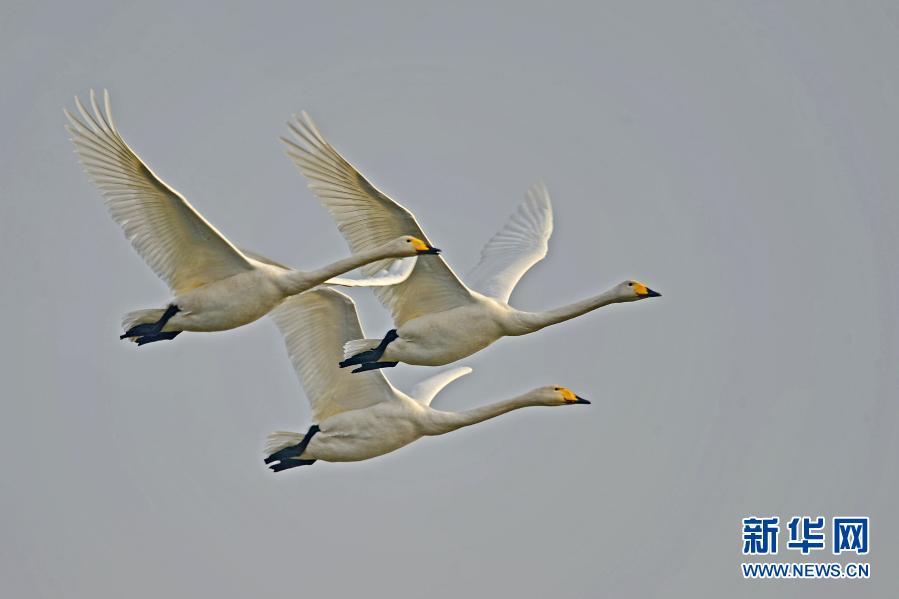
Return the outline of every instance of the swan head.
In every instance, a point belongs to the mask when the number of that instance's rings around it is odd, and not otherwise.
[[[542,405],[553,406],[583,404],[590,404],[590,401],[578,396],[566,387],[556,385],[552,385],[538,388],[531,392],[535,399]]]
[[[620,302],[636,301],[654,297],[660,297],[661,294],[651,289],[642,282],[634,280],[626,280],[616,286],[615,290]]]
[[[410,235],[406,235],[398,238],[388,244],[389,250],[399,255],[396,257],[409,257],[418,255],[439,254],[441,250],[430,245],[421,239]]]

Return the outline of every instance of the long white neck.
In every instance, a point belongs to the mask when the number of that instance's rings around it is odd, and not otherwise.
[[[346,273],[376,261],[386,259],[404,257],[392,248],[382,246],[374,249],[355,254],[315,270],[309,271],[293,271],[282,274],[282,278],[284,290],[287,295],[293,295],[317,286],[332,278]]]
[[[545,400],[538,398],[529,393],[515,398],[460,412],[447,412],[436,410],[430,410],[425,428],[428,435],[438,435],[479,423],[517,409],[533,406],[546,406]]]
[[[534,332],[546,327],[575,318],[604,306],[622,301],[614,288],[593,297],[576,302],[556,309],[540,312],[529,312],[517,311],[515,318],[516,330],[510,334],[520,335]]]

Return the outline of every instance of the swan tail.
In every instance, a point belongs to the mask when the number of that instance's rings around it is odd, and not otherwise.
[[[373,350],[381,344],[382,339],[358,339],[346,342],[343,347],[344,356],[345,360],[351,358],[362,352]]]
[[[269,457],[279,451],[288,447],[296,445],[302,442],[304,436],[298,433],[285,431],[277,431],[269,434],[266,440],[265,452],[265,456]]]

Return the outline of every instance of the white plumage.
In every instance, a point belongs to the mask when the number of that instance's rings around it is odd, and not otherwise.
[[[339,413],[369,407],[379,402],[392,399],[395,390],[381,373],[373,372],[352,378],[336,367],[344,340],[363,336],[353,299],[335,290],[313,290],[301,301],[286,302],[270,314],[283,336],[289,358],[300,380],[311,406],[313,421],[320,423]]]
[[[526,406],[551,406],[590,403],[563,387],[553,386],[539,388],[516,398],[463,412],[449,412],[432,409],[430,405],[435,395],[452,381],[471,372],[468,367],[455,368],[437,374],[419,383],[409,395],[395,388],[379,370],[353,375],[337,366],[343,344],[348,340],[363,335],[353,300],[332,288],[319,288],[286,300],[270,314],[283,335],[288,354],[311,406],[314,425],[306,435],[281,431],[270,434],[266,446],[267,461],[275,472],[319,460],[336,462],[363,460],[390,452],[427,435],[440,435]]]
[[[467,277],[469,285],[464,284],[442,258],[418,261],[403,283],[372,290],[392,314],[398,338],[388,343],[382,352],[369,351],[379,340],[349,340],[345,365],[405,362],[418,365],[444,365],[473,354],[505,336],[526,334],[578,316],[609,304],[632,301],[660,295],[637,281],[624,281],[606,292],[555,310],[540,312],[523,312],[507,304],[516,284],[528,269],[545,256],[553,225],[551,202],[546,186],[538,184],[529,191],[526,199],[505,225],[483,248],[480,262]],[[366,251],[394,235],[407,234],[428,239],[411,212],[377,189],[329,144],[307,114],[303,113],[288,124],[294,137],[283,139],[287,145],[287,153],[310,182],[309,186],[334,219],[353,252]],[[371,272],[380,267],[375,263],[363,268]]]
[[[548,242],[553,230],[553,218],[549,191],[542,182],[529,189],[525,200],[511,216],[505,226],[492,237],[482,249],[480,261],[466,276],[470,288],[484,295],[507,303],[514,288],[525,273],[535,264],[546,256],[548,249]]]
[[[124,320],[127,336],[140,344],[163,339],[171,339],[181,331],[214,331],[230,329],[254,321],[267,313],[285,298],[325,282],[352,286],[392,284],[407,276],[413,265],[393,266],[387,259],[415,256],[430,249],[423,241],[407,235],[386,239],[383,243],[316,271],[300,272],[253,253],[239,250],[193,208],[184,197],[159,178],[123,140],[112,119],[108,92],[104,94],[104,111],[99,108],[95,94],[90,92],[91,113],[75,97],[81,120],[65,110],[69,131],[77,154],[86,172],[102,193],[112,218],[122,227],[131,244],[156,274],[168,284],[174,296],[168,309],[141,310],[129,313]],[[329,279],[374,261],[378,262],[382,275],[363,279]]]

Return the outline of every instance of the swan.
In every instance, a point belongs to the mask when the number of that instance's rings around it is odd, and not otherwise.
[[[431,407],[432,400],[447,384],[473,371],[467,367],[452,368],[421,381],[407,394],[393,387],[380,370],[354,376],[337,366],[344,342],[363,336],[353,300],[334,288],[322,287],[288,299],[270,314],[284,338],[287,351],[311,406],[314,424],[303,434],[282,431],[271,433],[267,439],[265,463],[275,472],[310,464],[318,460],[333,462],[361,461],[392,452],[425,436],[441,435],[527,406],[555,406],[591,403],[564,387],[558,386],[542,387],[511,399],[460,412],[441,411]]]
[[[124,316],[122,337],[135,341],[138,345],[175,338],[182,331],[222,331],[249,324],[266,314],[285,298],[305,291],[325,282],[355,286],[396,283],[401,276],[382,261],[378,269],[386,273],[383,277],[358,280],[334,277],[375,261],[437,253],[438,249],[411,235],[398,234],[342,260],[316,270],[305,272],[286,267],[255,253],[238,249],[196,211],[184,197],[157,177],[125,142],[113,124],[108,93],[104,91],[105,114],[99,108],[92,89],[90,97],[93,114],[88,113],[77,96],[75,102],[83,121],[64,110],[69,122],[67,127],[79,159],[88,175],[101,190],[112,218],[121,226],[135,249],[155,273],[168,284],[175,298],[164,308],[134,311]]]
[[[417,262],[408,278],[398,285],[373,289],[383,305],[391,312],[395,325],[382,339],[352,339],[346,345],[342,367],[357,366],[354,372],[394,366],[399,362],[416,365],[438,366],[448,364],[481,350],[503,337],[529,334],[611,304],[641,300],[661,295],[639,281],[627,280],[600,294],[557,309],[541,312],[525,312],[507,304],[514,287],[527,270],[545,256],[553,225],[550,197],[545,185],[539,184],[530,189],[525,200],[500,231],[493,236],[482,250],[480,262],[468,275],[469,285],[464,284],[442,258]],[[366,251],[394,235],[409,234],[428,240],[412,213],[377,189],[329,144],[305,111],[287,124],[294,135],[283,138],[289,157],[310,181],[309,186],[334,219],[352,251]],[[375,264],[363,268],[363,272],[379,267]]]

